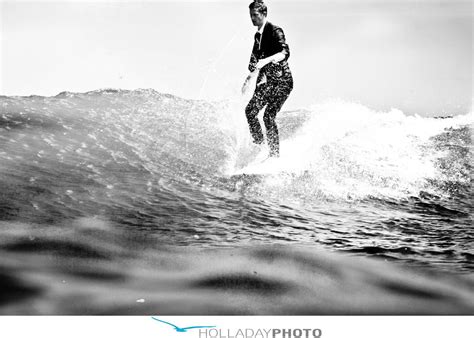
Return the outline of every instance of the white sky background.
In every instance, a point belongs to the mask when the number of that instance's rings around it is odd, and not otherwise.
[[[75,1],[50,2],[36,1],[4,1],[0,3],[1,36],[0,49],[0,95],[55,95],[62,91],[82,92],[102,88],[121,88],[126,89],[149,88],[187,98],[225,99],[237,94],[247,73],[247,67],[255,31],[248,14],[249,0],[233,1]],[[267,0],[269,11],[268,20],[284,28],[291,54],[289,62],[295,81],[295,87],[283,110],[305,108],[315,103],[334,98],[361,103],[375,109],[387,110],[392,107],[422,115],[441,115],[465,113],[471,110],[473,97],[472,38],[472,5],[470,1],[400,0],[387,2],[380,0],[299,1]]]

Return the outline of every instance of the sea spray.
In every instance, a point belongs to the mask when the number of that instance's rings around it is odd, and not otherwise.
[[[239,171],[243,173],[264,175],[268,176],[254,189],[261,197],[268,193],[274,195],[279,191],[281,196],[300,195],[319,198],[321,194],[333,198],[364,198],[368,196],[386,196],[392,198],[399,198],[417,194],[422,190],[437,193],[429,183],[438,178],[440,174],[437,162],[446,155],[447,149],[439,149],[432,138],[449,128],[458,128],[466,124],[468,116],[461,116],[451,119],[436,119],[417,116],[407,116],[397,109],[386,112],[377,112],[359,104],[337,102],[312,106],[307,119],[291,137],[282,141],[280,158],[267,165],[250,166]]]
[[[68,237],[61,233],[82,219],[98,219],[110,225],[110,233],[125,232],[129,238],[140,238],[129,245],[136,247],[145,240],[161,245],[209,247],[285,243],[320,247],[370,256],[375,255],[419,265],[429,265],[455,272],[472,270],[472,190],[470,178],[472,170],[472,113],[443,119],[407,115],[396,109],[379,112],[359,104],[332,102],[294,111],[281,111],[277,117],[281,140],[281,157],[264,171],[254,175],[230,175],[228,171],[242,169],[266,150],[266,144],[254,152],[244,114],[245,100],[219,103],[184,99],[150,90],[129,91],[107,89],[84,93],[66,93],[53,97],[0,97],[0,219],[3,223],[2,238],[19,233],[38,238],[44,233],[53,236],[44,239],[45,245],[27,242],[17,247],[50,250],[71,255],[70,247],[93,257],[102,254],[78,246],[78,236]],[[134,300],[145,298],[139,294]]]

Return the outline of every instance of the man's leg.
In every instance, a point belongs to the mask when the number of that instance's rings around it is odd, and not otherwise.
[[[259,144],[263,143],[263,136],[262,129],[259,122],[257,117],[260,110],[264,107],[266,103],[264,100],[265,84],[264,84],[257,87],[255,91],[253,96],[249,102],[245,110],[246,115],[252,137],[254,143]]]
[[[288,97],[293,87],[291,81],[291,84],[284,84],[277,87],[272,91],[274,96],[272,101],[269,102],[266,108],[263,119],[265,124],[267,137],[267,141],[270,149],[270,156],[275,157],[279,157],[279,135],[277,125],[275,119],[277,114],[280,110]]]

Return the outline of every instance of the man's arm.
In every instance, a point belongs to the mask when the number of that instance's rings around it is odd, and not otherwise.
[[[285,36],[283,30],[279,27],[277,27],[274,31],[274,36],[278,43],[281,49],[281,53],[283,54],[283,59],[279,60],[280,61],[284,60],[287,61],[290,55],[290,52],[288,44],[286,42]]]
[[[277,27],[273,32],[273,37],[277,42],[281,50],[281,51],[264,59],[259,60],[256,66],[257,69],[261,69],[266,65],[271,62],[277,63],[288,59],[290,54],[289,47],[286,42],[284,33],[281,28]]]

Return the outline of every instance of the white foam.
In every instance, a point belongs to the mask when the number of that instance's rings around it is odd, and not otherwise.
[[[236,167],[234,161],[229,172],[236,173],[261,174],[274,176],[280,173],[291,174],[264,180],[260,184],[271,184],[273,190],[280,187],[283,192],[293,188],[294,193],[322,194],[339,197],[363,197],[369,195],[380,195],[398,197],[416,193],[425,188],[428,179],[435,179],[438,174],[436,160],[445,155],[444,150],[435,148],[430,138],[440,134],[447,128],[455,128],[472,122],[472,114],[446,119],[427,118],[419,116],[408,116],[398,109],[393,109],[387,112],[378,112],[359,104],[339,102],[331,102],[311,107],[311,117],[294,135],[291,139],[284,140],[281,144],[281,157],[276,160],[262,162],[256,159],[244,168]]]

